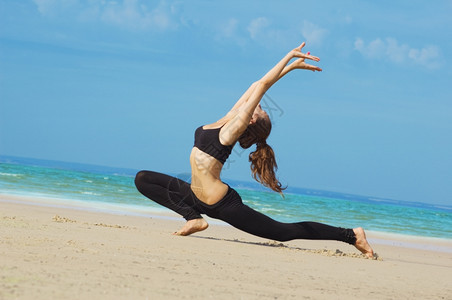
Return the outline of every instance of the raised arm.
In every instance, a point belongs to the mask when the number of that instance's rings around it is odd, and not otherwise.
[[[290,64],[285,66],[281,72],[280,72],[278,77],[275,82],[279,80],[285,75],[291,71],[295,69],[303,69],[315,71],[322,71],[322,69],[316,66],[305,63],[305,58],[309,58],[309,57],[303,57],[298,59]],[[234,105],[231,110],[232,111],[240,107],[245,103],[246,103],[254,91],[259,82],[260,81],[255,81],[247,90]],[[301,52],[301,49],[306,45],[303,42],[298,48],[294,49]],[[311,60],[319,61],[320,60],[316,57],[312,56]],[[309,56],[309,52],[305,55]],[[261,80],[265,78],[264,76]]]
[[[321,69],[304,63],[305,58],[317,61],[321,60],[318,57],[309,55],[301,52],[301,50],[305,45],[304,41],[300,46],[291,51],[287,54],[269,71],[259,80],[252,84],[250,87],[237,102],[231,111],[237,109],[239,113],[234,113],[234,117],[225,125],[227,134],[223,135],[222,139],[226,144],[235,142],[239,136],[243,133],[249,124],[255,109],[268,89],[281,78],[290,71],[297,68],[304,69],[309,69],[315,71],[321,71]],[[296,61],[295,61],[289,65],[286,65],[294,58],[300,58]]]
[[[275,82],[276,82],[286,75],[286,74],[295,69],[304,69],[314,71],[322,71],[322,69],[316,66],[305,63],[305,58],[309,58],[309,51],[305,57],[300,58],[293,62],[289,65],[286,65],[280,73],[278,77]],[[231,110],[232,111],[240,107],[245,103],[246,103],[258,85],[259,81],[255,81],[246,91],[234,105]],[[301,49],[305,46],[305,42],[298,47],[299,48],[293,49],[301,52]],[[311,60],[319,61],[318,57],[312,56]],[[261,80],[262,80],[266,77],[264,76]],[[269,75],[270,72],[266,74]]]
[[[255,84],[255,86],[247,101],[243,104],[237,117],[243,122],[244,130],[248,125],[254,111],[257,105],[258,105],[266,91],[275,83],[286,74],[290,71],[300,66],[300,63],[304,63],[304,59],[310,59],[316,61],[321,60],[317,57],[302,53],[301,50],[305,45],[304,41],[300,46],[291,51],[287,54],[269,71],[258,81]],[[288,66],[287,65],[292,58],[300,58],[298,60]]]
[[[258,83],[257,81],[253,83],[252,83],[250,87],[247,90],[234,105],[231,110],[232,111],[233,111],[239,108],[245,103],[246,103],[256,87]]]

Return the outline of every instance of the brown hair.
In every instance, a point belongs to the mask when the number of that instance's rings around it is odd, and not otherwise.
[[[277,165],[274,152],[272,148],[266,142],[272,127],[270,119],[268,118],[258,118],[255,123],[249,125],[243,134],[238,139],[239,143],[242,148],[247,149],[256,143],[256,150],[250,153],[249,158],[251,171],[253,176],[256,181],[273,190],[281,194],[285,188],[277,179],[275,173],[277,169]]]

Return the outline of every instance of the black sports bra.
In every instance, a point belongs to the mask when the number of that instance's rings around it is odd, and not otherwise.
[[[223,164],[224,164],[226,160],[229,156],[232,151],[234,144],[228,146],[221,144],[219,137],[219,133],[223,125],[219,128],[209,129],[203,129],[202,125],[195,130],[194,146],[215,158]]]

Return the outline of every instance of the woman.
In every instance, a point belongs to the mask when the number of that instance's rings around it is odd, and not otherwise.
[[[274,220],[246,206],[237,192],[221,181],[220,176],[223,165],[237,141],[245,149],[256,143],[256,150],[249,155],[253,177],[262,184],[279,193],[284,189],[275,176],[276,164],[273,149],[265,142],[271,131],[271,123],[269,117],[259,104],[266,91],[287,73],[295,69],[305,69],[315,71],[322,71],[318,67],[305,63],[305,59],[320,61],[317,57],[302,53],[303,44],[291,51],[261,79],[253,83],[226,115],[214,123],[199,127],[195,133],[195,142],[190,157],[192,171],[191,184],[171,176],[151,171],[141,171],[136,175],[135,182],[137,188],[143,195],[183,216],[188,222],[175,234],[184,236],[207,229],[208,225],[201,213],[222,220],[241,230],[260,237],[281,241],[297,239],[314,239],[343,241],[353,245],[369,258],[373,258],[373,251],[366,239],[365,231],[361,228],[346,229],[313,222],[283,223]],[[288,63],[294,58],[298,58],[292,64]]]

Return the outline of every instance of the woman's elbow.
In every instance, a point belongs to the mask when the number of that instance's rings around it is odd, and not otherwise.
[[[260,89],[264,89],[264,90],[269,88],[272,84],[270,81],[263,79],[262,79],[256,82],[256,84],[255,89],[262,88]]]
[[[266,79],[261,79],[258,81],[254,83],[256,83],[256,87],[261,87],[267,89],[272,85],[272,82]]]

